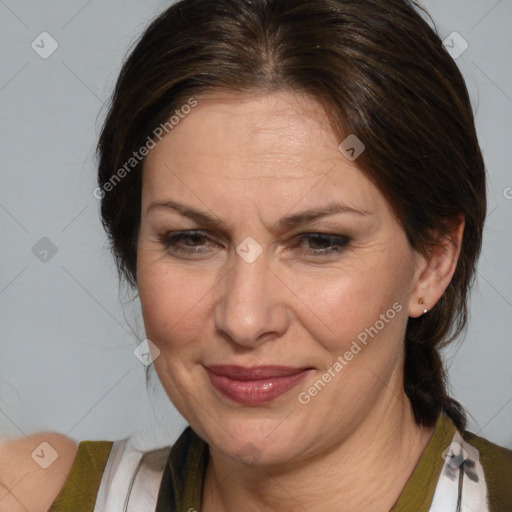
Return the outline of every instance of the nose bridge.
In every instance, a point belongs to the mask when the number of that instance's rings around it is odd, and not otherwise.
[[[216,307],[215,316],[215,321],[217,329],[226,333],[235,342],[241,345],[250,345],[257,344],[268,333],[282,335],[287,327],[286,307],[282,301],[277,284],[277,279],[269,267],[267,259],[262,247],[256,245],[255,241],[246,239],[237,248],[233,263],[232,270],[225,280],[221,298]]]

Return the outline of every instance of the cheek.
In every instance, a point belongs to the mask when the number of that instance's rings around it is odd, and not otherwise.
[[[302,311],[301,316],[305,329],[331,354],[338,354],[348,349],[354,340],[372,340],[377,337],[389,339],[393,344],[400,340],[407,318],[402,312],[406,310],[405,303],[408,283],[403,264],[398,264],[396,258],[382,258],[382,252],[377,264],[364,257],[359,262],[347,265],[342,270],[338,269],[305,277],[295,276],[295,289],[300,301],[296,302]]]
[[[138,257],[138,289],[147,337],[157,345],[161,351],[170,352],[188,344],[188,340],[192,338],[199,328],[204,325],[208,315],[207,311],[209,294],[212,287],[205,275],[194,275],[184,273],[183,269],[173,268],[166,259],[161,257],[157,260],[146,257],[143,251]]]

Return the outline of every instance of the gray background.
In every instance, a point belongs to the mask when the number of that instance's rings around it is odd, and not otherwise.
[[[0,152],[1,158],[0,219],[1,234],[0,275],[1,348],[0,359],[0,437],[15,437],[43,430],[59,431],[77,440],[119,439],[132,434],[143,448],[172,442],[186,425],[160,388],[146,394],[144,367],[132,352],[144,335],[137,303],[119,289],[116,272],[106,245],[98,213],[99,201],[91,194],[95,186],[94,148],[108,99],[125,54],[146,25],[169,2],[130,0],[55,0],[39,2],[32,0],[0,0]],[[472,298],[470,322],[465,340],[452,346],[447,354],[453,395],[469,409],[471,430],[512,449],[512,274],[510,267],[512,236],[512,176],[510,163],[512,100],[512,0],[430,0],[423,3],[430,10],[443,39],[456,30],[470,45],[457,61],[466,78],[476,112],[477,126],[489,174],[489,209],[483,253]],[[48,32],[58,43],[57,51],[44,60],[30,46],[42,32]],[[41,262],[32,249],[45,236],[58,251]]]

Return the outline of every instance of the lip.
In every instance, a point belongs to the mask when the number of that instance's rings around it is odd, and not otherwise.
[[[232,365],[211,365],[205,367],[213,386],[225,396],[236,402],[248,405],[254,405],[269,402],[288,391],[304,379],[312,368],[308,367],[290,367],[275,365],[266,365],[247,367]]]

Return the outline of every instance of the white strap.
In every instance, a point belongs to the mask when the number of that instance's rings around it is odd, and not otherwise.
[[[128,496],[125,512],[143,512],[154,511],[155,509],[163,473],[168,457],[170,451],[170,447],[166,447],[162,449],[146,452],[143,456],[140,462],[133,480],[133,484]]]
[[[466,442],[457,430],[450,444],[442,454],[445,461],[437,483],[432,503],[429,512],[476,512],[489,512],[487,498],[487,488],[484,471],[481,464],[478,450]],[[462,473],[462,488],[460,504],[460,509],[458,509],[459,491],[459,481],[460,473]]]
[[[143,452],[133,447],[130,437],[114,442],[104,470],[97,496],[94,512],[154,512],[164,468],[170,451],[170,446],[148,452]]]
[[[129,438],[114,443],[105,467],[96,500],[94,512],[154,512],[157,500],[163,473],[170,450],[170,446],[147,452],[143,452],[133,447]],[[487,501],[487,488],[485,477],[478,450],[464,441],[458,430],[453,436],[451,444],[442,454],[445,461],[438,480],[429,512],[456,512],[459,495],[459,475],[462,470],[463,481],[460,512],[489,512]]]

